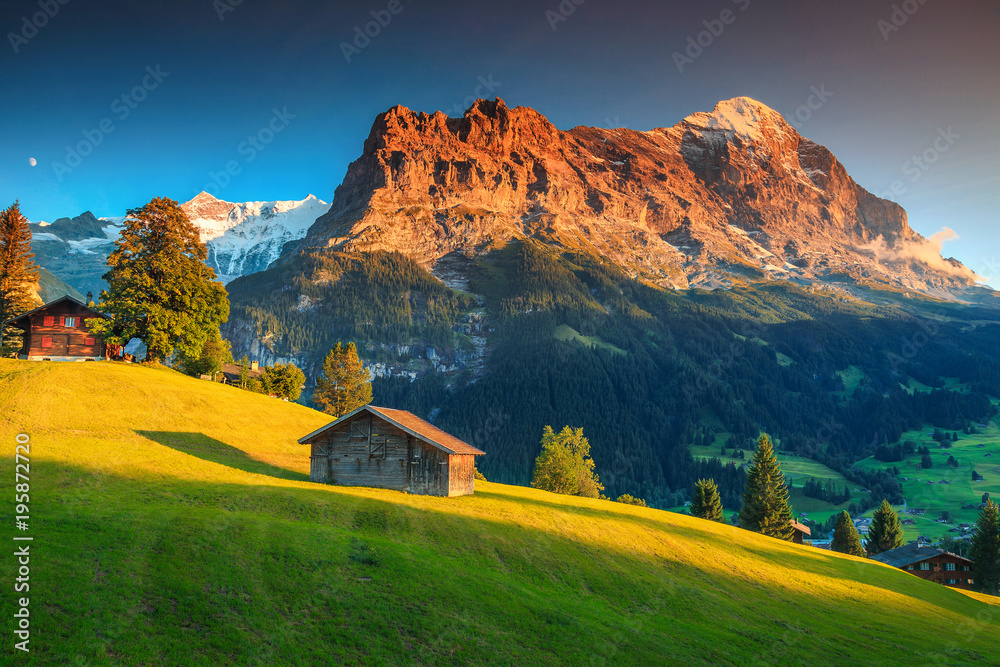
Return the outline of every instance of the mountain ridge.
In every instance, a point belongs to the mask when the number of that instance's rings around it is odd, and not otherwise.
[[[360,157],[351,164],[327,214],[315,221],[302,246],[350,251],[401,250],[432,270],[450,255],[478,256],[517,238],[533,237],[570,250],[588,250],[608,257],[636,277],[670,288],[730,286],[734,280],[793,279],[804,283],[845,278],[928,292],[973,288],[977,276],[954,260],[925,261],[928,241],[909,227],[905,211],[897,204],[878,198],[856,183],[830,150],[803,137],[774,110],[748,97],[720,102],[712,112],[696,112],[673,126],[644,131],[577,127],[561,132],[535,109],[508,106],[501,99],[476,101],[461,118],[415,112],[398,105],[377,116]]]

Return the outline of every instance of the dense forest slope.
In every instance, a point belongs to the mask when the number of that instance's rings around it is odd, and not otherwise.
[[[879,564],[796,545],[675,514],[482,482],[473,497],[446,499],[309,484],[307,452],[294,441],[328,419],[308,408],[181,376],[171,371],[116,364],[43,364],[0,360],[0,436],[9,443],[21,431],[31,436],[31,654],[19,656],[18,664],[229,665],[314,664],[753,664],[992,664],[1000,607]],[[14,578],[14,558],[4,558],[0,570],[8,582]],[[14,596],[0,597],[0,613],[10,618]],[[4,457],[0,472],[13,479],[13,457]]]

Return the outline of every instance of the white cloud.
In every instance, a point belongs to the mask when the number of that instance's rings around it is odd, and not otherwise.
[[[902,242],[890,247],[881,236],[864,248],[875,253],[880,262],[919,262],[934,270],[968,280],[982,282],[986,280],[963,265],[952,260],[945,260],[942,253],[944,243],[959,238],[957,233],[950,228],[946,227],[929,238]]]

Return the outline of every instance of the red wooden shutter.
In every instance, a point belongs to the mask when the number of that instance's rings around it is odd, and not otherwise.
[[[43,322],[43,326],[49,327],[54,326],[54,316],[44,316]]]
[[[91,337],[87,337],[85,340],[85,345],[89,347],[91,347],[95,345],[95,338]]]
[[[59,325],[61,326],[65,326],[65,315],[61,315],[59,319]]]
[[[51,336],[42,336],[42,348],[51,348],[53,340]]]

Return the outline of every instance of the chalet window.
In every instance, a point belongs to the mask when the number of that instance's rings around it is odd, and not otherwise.
[[[907,570],[911,571],[914,570],[914,564],[913,566],[912,564],[907,567]]]
[[[68,328],[75,328],[76,324],[76,318],[71,316],[66,316],[64,319],[64,326]]]
[[[369,459],[386,459],[386,440],[385,436],[378,436],[377,434],[371,436],[369,440]]]
[[[86,338],[85,339],[85,346],[91,347],[95,345],[96,341],[94,337],[88,337]]]
[[[43,336],[41,344],[42,348],[51,348],[53,345],[53,340],[51,336]]]
[[[968,579],[967,582],[970,586],[975,584],[975,583],[974,579]]]
[[[967,565],[963,565],[961,568],[962,571],[970,571],[970,567]]]
[[[43,321],[43,326],[47,327],[51,327],[55,325],[55,320],[54,316],[44,316]]]
[[[926,562],[922,562],[919,566],[919,569],[924,571],[932,569],[930,567],[930,563]]]
[[[945,564],[945,568],[943,568],[947,571],[955,571],[956,569],[956,564],[950,562]]]
[[[955,579],[948,579],[947,582],[948,584],[953,585],[957,584],[957,580]]]
[[[368,422],[360,420],[351,421],[349,439],[367,439],[370,434],[370,425]]]

